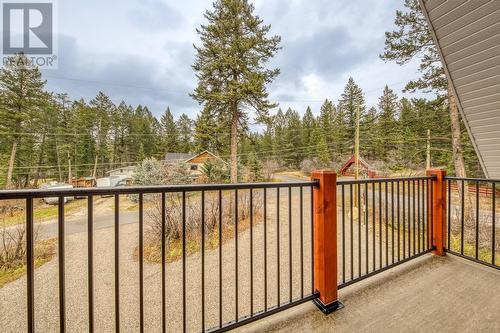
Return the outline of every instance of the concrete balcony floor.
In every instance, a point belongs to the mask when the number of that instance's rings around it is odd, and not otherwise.
[[[340,300],[345,304],[344,308],[328,316],[323,315],[312,303],[307,303],[240,329],[241,332],[421,332],[500,332],[500,271],[450,255],[443,258],[429,254],[376,276],[340,290]]]

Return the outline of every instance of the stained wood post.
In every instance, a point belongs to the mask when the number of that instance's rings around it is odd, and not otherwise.
[[[426,172],[427,176],[435,176],[435,179],[431,180],[432,184],[428,189],[428,202],[430,203],[428,211],[429,217],[429,233],[428,237],[432,240],[432,246],[435,248],[432,252],[437,255],[444,256],[445,254],[446,240],[446,207],[447,203],[446,198],[446,183],[445,179],[446,174],[446,170],[438,169],[431,169]]]
[[[314,217],[314,288],[319,294],[319,298],[314,300],[317,305],[326,315],[343,307],[342,303],[338,302],[337,273],[337,190],[336,173],[331,171],[314,171],[311,176],[312,180],[319,181],[319,185],[314,188],[313,194],[314,208],[313,206]]]

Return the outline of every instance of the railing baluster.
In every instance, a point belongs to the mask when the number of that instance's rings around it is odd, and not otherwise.
[[[300,283],[301,297],[302,299],[304,296],[304,291],[303,287],[304,273],[303,260],[304,262],[303,247],[303,187],[301,186],[299,192],[300,190],[300,195],[299,193],[300,199],[299,211],[300,217],[300,256],[301,260],[300,261],[301,279]]]
[[[379,183],[379,234],[379,268],[382,268],[383,266],[382,262],[383,260],[382,236],[383,236],[383,216],[382,195],[382,183]]]
[[[313,192],[314,188],[312,185],[310,188],[310,209],[311,231],[311,239],[310,243],[311,251],[311,293],[315,293],[314,282],[315,277],[314,270],[314,259],[315,261],[314,252],[314,199]]]
[[[238,322],[239,318],[239,308],[238,289],[239,291],[238,284],[238,266],[239,268],[238,261],[238,220],[239,216],[238,211],[239,202],[238,197],[238,191],[236,188],[235,193],[235,321]]]
[[[417,202],[417,237],[418,249],[418,253],[422,252],[421,251],[421,231],[420,227],[421,223],[421,209],[420,211],[421,206],[420,186],[420,180],[417,180],[417,194],[416,198]]]
[[[162,199],[161,206],[162,211],[161,214],[161,231],[162,235],[161,246],[161,262],[162,268],[161,272],[162,282],[161,284],[162,286],[162,332],[166,332],[166,248],[165,250],[166,244],[166,232],[165,228],[166,222],[166,196],[165,192],[161,192],[161,201]]]
[[[205,331],[205,191],[202,191],[201,194],[201,250],[202,254],[201,269],[201,282],[202,294],[201,303],[202,309],[201,313],[202,319],[202,332]]]
[[[33,197],[27,197],[26,200],[26,255],[27,277],[27,330],[29,333],[33,333],[35,329],[34,312],[34,245],[34,232],[33,209]]]
[[[182,305],[183,311],[183,332],[186,332],[186,325],[187,321],[186,314],[186,295],[187,291],[186,286],[186,193],[184,190],[182,193],[182,283],[183,301]]]
[[[372,221],[373,225],[372,240],[372,244],[373,250],[372,252],[373,260],[372,264],[374,272],[376,269],[376,210],[375,187],[375,183],[373,183],[372,186]]]
[[[476,192],[476,219],[475,238],[475,259],[477,260],[479,257],[479,214],[480,210],[479,203],[480,198],[479,195],[480,186],[479,182],[476,182],[476,188],[475,186]]]
[[[65,233],[64,210],[64,202],[65,198],[63,196],[59,196],[58,201],[58,246],[59,254],[58,252],[59,262],[59,304],[60,326],[60,332],[63,333],[66,331],[65,306],[66,302],[65,297]]]
[[[354,277],[354,259],[353,248],[354,246],[353,241],[354,243],[353,236],[353,186],[351,183],[350,186],[350,231],[350,276],[352,281]]]
[[[120,300],[119,295],[120,297],[119,286],[119,194],[115,194],[114,199],[114,251],[115,249],[114,258],[115,256],[114,270],[115,274],[114,275],[115,279],[114,283],[115,309],[115,331],[118,332],[120,331]]]
[[[88,229],[87,230],[88,264],[88,294],[89,328],[89,332],[94,332],[94,301],[93,272],[93,196],[89,195],[87,198]]]
[[[413,190],[412,191],[412,195],[413,219],[413,229],[412,227],[413,235],[413,257],[416,253],[416,207],[415,186],[416,188],[415,180],[413,180],[412,183]]]
[[[250,189],[250,316],[253,316],[254,311],[253,310],[253,296],[254,292],[253,285],[253,189]]]
[[[267,295],[268,291],[267,280],[267,188],[263,188],[264,194],[263,201],[264,207],[264,218],[263,216],[264,224],[264,309],[266,312],[268,308],[267,305]]]
[[[496,264],[495,256],[496,252],[496,200],[496,184],[497,183],[493,182],[492,187],[492,265]]]
[[[400,200],[401,202],[400,193],[400,184],[398,180],[396,184],[397,188],[397,233],[398,231],[397,240],[397,260],[399,263],[400,259],[400,231],[401,233],[400,224]]]
[[[362,257],[361,250],[362,252],[361,245],[362,244],[361,233],[361,185],[359,182],[357,185],[357,208],[358,228],[358,273],[360,277],[362,274],[361,269],[362,265],[361,261]]]
[[[218,213],[219,217],[218,243],[219,247],[219,253],[218,258],[219,256],[219,326],[221,329],[222,325],[222,311],[223,305],[222,300],[223,302],[222,295],[222,281],[223,283],[222,276],[222,231],[223,221],[222,192],[220,189],[218,192],[218,205],[219,209]]]
[[[391,240],[392,238],[391,244],[392,264],[394,264],[395,257],[394,254],[394,182],[391,181]]]
[[[407,248],[408,253],[408,257],[412,257],[411,250],[411,239],[412,231],[411,233],[412,212],[411,207],[412,209],[411,200],[412,193],[411,190],[411,182],[412,181],[408,180],[408,187],[407,185],[408,191],[407,205],[408,209],[408,233],[407,231],[408,237],[408,250]]]
[[[362,206],[365,210],[365,243],[366,255],[365,262],[366,270],[366,274],[368,274],[369,270],[369,240],[368,242],[369,236],[368,230],[369,228],[369,222],[368,201],[368,182],[365,182],[364,204],[364,206]]]
[[[388,182],[384,182],[385,190],[385,199],[384,203],[385,207],[385,250],[386,266],[389,265],[389,255],[388,251],[389,247],[388,240],[388,229],[389,227],[388,222],[389,218],[388,207]]]
[[[292,302],[293,294],[292,295],[293,282],[292,275],[293,277],[292,262],[292,256],[293,258],[292,249],[292,190],[291,186],[289,187],[288,188],[288,214],[289,224],[288,228],[289,242],[289,300],[290,304]]]
[[[280,307],[281,302],[280,297],[280,290],[281,286],[280,281],[280,187],[276,189],[277,192],[276,201],[276,216],[277,244],[277,307]]]
[[[140,332],[144,332],[144,262],[143,264],[144,258],[144,253],[143,230],[143,195],[141,192],[139,195],[139,307],[140,313],[139,328]]]
[[[447,239],[447,249],[450,250],[451,248],[451,241],[450,243],[451,237],[451,191],[452,191],[451,186],[451,180],[448,180],[448,199],[447,206],[448,204],[447,211],[447,221],[448,225]]]
[[[341,187],[342,199],[342,280],[344,284],[346,282],[345,277],[346,276],[345,271],[345,254],[346,250],[345,241],[345,187],[342,183]]]
[[[466,190],[464,181],[462,179],[461,184],[461,231],[461,247],[460,252],[463,256],[464,250],[464,224],[465,216],[464,212],[465,208],[465,192]]]
[[[403,242],[402,246],[403,254],[403,260],[406,259],[406,192],[405,181],[402,181],[402,216]]]

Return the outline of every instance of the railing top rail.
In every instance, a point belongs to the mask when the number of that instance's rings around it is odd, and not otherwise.
[[[444,178],[447,180],[467,181],[476,182],[481,182],[496,183],[500,182],[500,179],[495,179],[477,178],[465,178],[448,176]]]
[[[61,196],[65,197],[78,196],[128,194],[137,194],[164,193],[173,193],[192,192],[209,191],[245,189],[283,188],[296,187],[317,186],[319,181],[302,181],[298,182],[273,182],[251,183],[225,184],[204,184],[182,185],[167,185],[145,186],[113,187],[74,188],[70,189],[42,189],[20,190],[4,190],[0,191],[0,200],[11,199],[40,198],[47,197],[57,197]]]
[[[423,180],[429,180],[437,178],[434,176],[419,176],[417,177],[408,177],[386,178],[379,178],[363,179],[359,179],[345,180],[339,179],[337,182],[338,185],[362,184],[369,183],[380,183],[391,182],[402,181]]]

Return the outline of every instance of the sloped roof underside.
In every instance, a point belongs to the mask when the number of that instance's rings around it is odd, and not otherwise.
[[[482,164],[485,174],[490,178],[500,178],[500,0],[428,0],[420,2],[439,48],[447,74],[453,85],[461,113]]]

